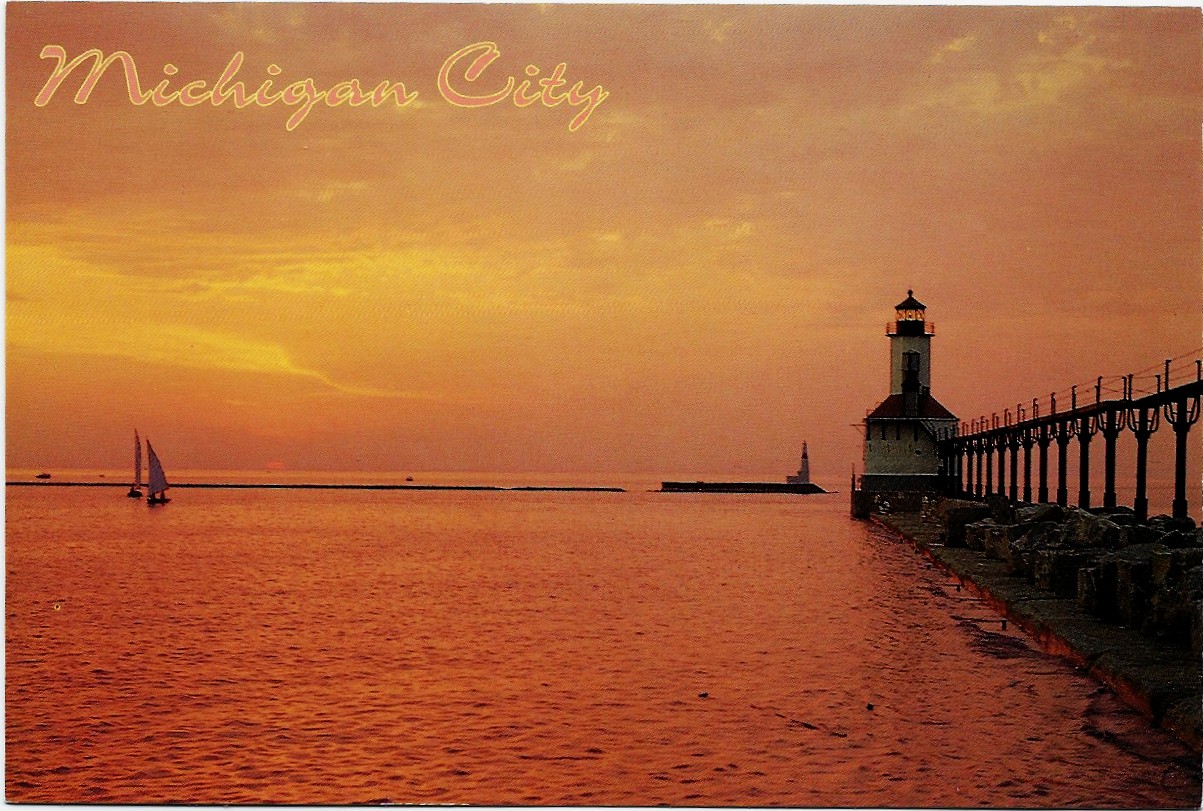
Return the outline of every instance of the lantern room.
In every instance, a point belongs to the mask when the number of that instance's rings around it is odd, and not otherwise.
[[[897,305],[895,309],[896,320],[894,324],[887,328],[887,335],[907,335],[918,336],[932,333],[931,325],[926,322],[925,315],[925,305],[913,297],[913,290],[908,290],[906,299]]]

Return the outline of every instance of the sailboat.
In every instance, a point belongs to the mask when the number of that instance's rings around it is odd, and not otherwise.
[[[165,494],[169,486],[160,462],[148,439],[147,441],[148,471],[148,484],[147,505],[152,506],[158,504],[164,504],[171,500]]]
[[[142,467],[141,444],[137,431],[135,429],[135,451],[134,474],[134,482],[127,494],[129,498],[142,498],[142,493],[141,489],[142,483]]]

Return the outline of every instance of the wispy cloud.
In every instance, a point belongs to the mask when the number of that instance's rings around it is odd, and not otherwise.
[[[964,52],[972,48],[978,42],[978,37],[974,34],[968,34],[964,36],[956,38],[939,47],[934,49],[928,61],[932,64],[938,64],[944,62],[949,56]]]
[[[48,353],[123,358],[138,362],[210,370],[221,370],[296,377],[312,380],[332,390],[352,396],[405,399],[435,399],[427,393],[357,385],[339,381],[320,371],[299,365],[282,346],[271,342],[256,340],[232,334],[167,323],[132,323],[119,330],[106,329],[101,322],[93,321],[71,324],[48,324],[43,314],[18,310],[8,315],[8,341],[11,346]]]
[[[941,68],[919,92],[913,104],[920,107],[935,107],[985,116],[998,116],[1064,106],[1077,94],[1089,89],[1096,95],[1112,96],[1122,91],[1126,73],[1133,65],[1131,60],[1112,57],[1098,49],[1099,37],[1087,20],[1073,14],[1064,14],[1056,17],[1038,31],[1028,47],[1008,57],[1001,57],[996,48],[983,47],[981,57],[971,58],[970,52],[987,45],[986,35],[969,34],[952,40],[934,51],[928,62]]]

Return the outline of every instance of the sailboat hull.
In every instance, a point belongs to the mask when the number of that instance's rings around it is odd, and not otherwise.
[[[135,488],[131,488],[127,495],[130,498],[142,498],[142,494],[141,490]]]

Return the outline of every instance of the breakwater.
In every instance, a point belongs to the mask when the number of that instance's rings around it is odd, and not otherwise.
[[[680,482],[666,481],[661,483],[661,492],[691,492],[706,493],[751,494],[759,493],[776,494],[790,493],[795,494],[824,494],[828,492],[817,485],[809,482],[794,483],[782,482]]]
[[[1138,523],[1132,511],[1121,508],[1103,513],[1046,504],[1014,504],[1002,496],[985,503],[917,496],[913,499],[873,513],[873,518],[914,542],[923,552],[1040,642],[1046,650],[1066,656],[1198,753],[1203,750],[1203,686],[1199,667],[1203,652],[1203,534],[1189,518],[1156,517]]]

